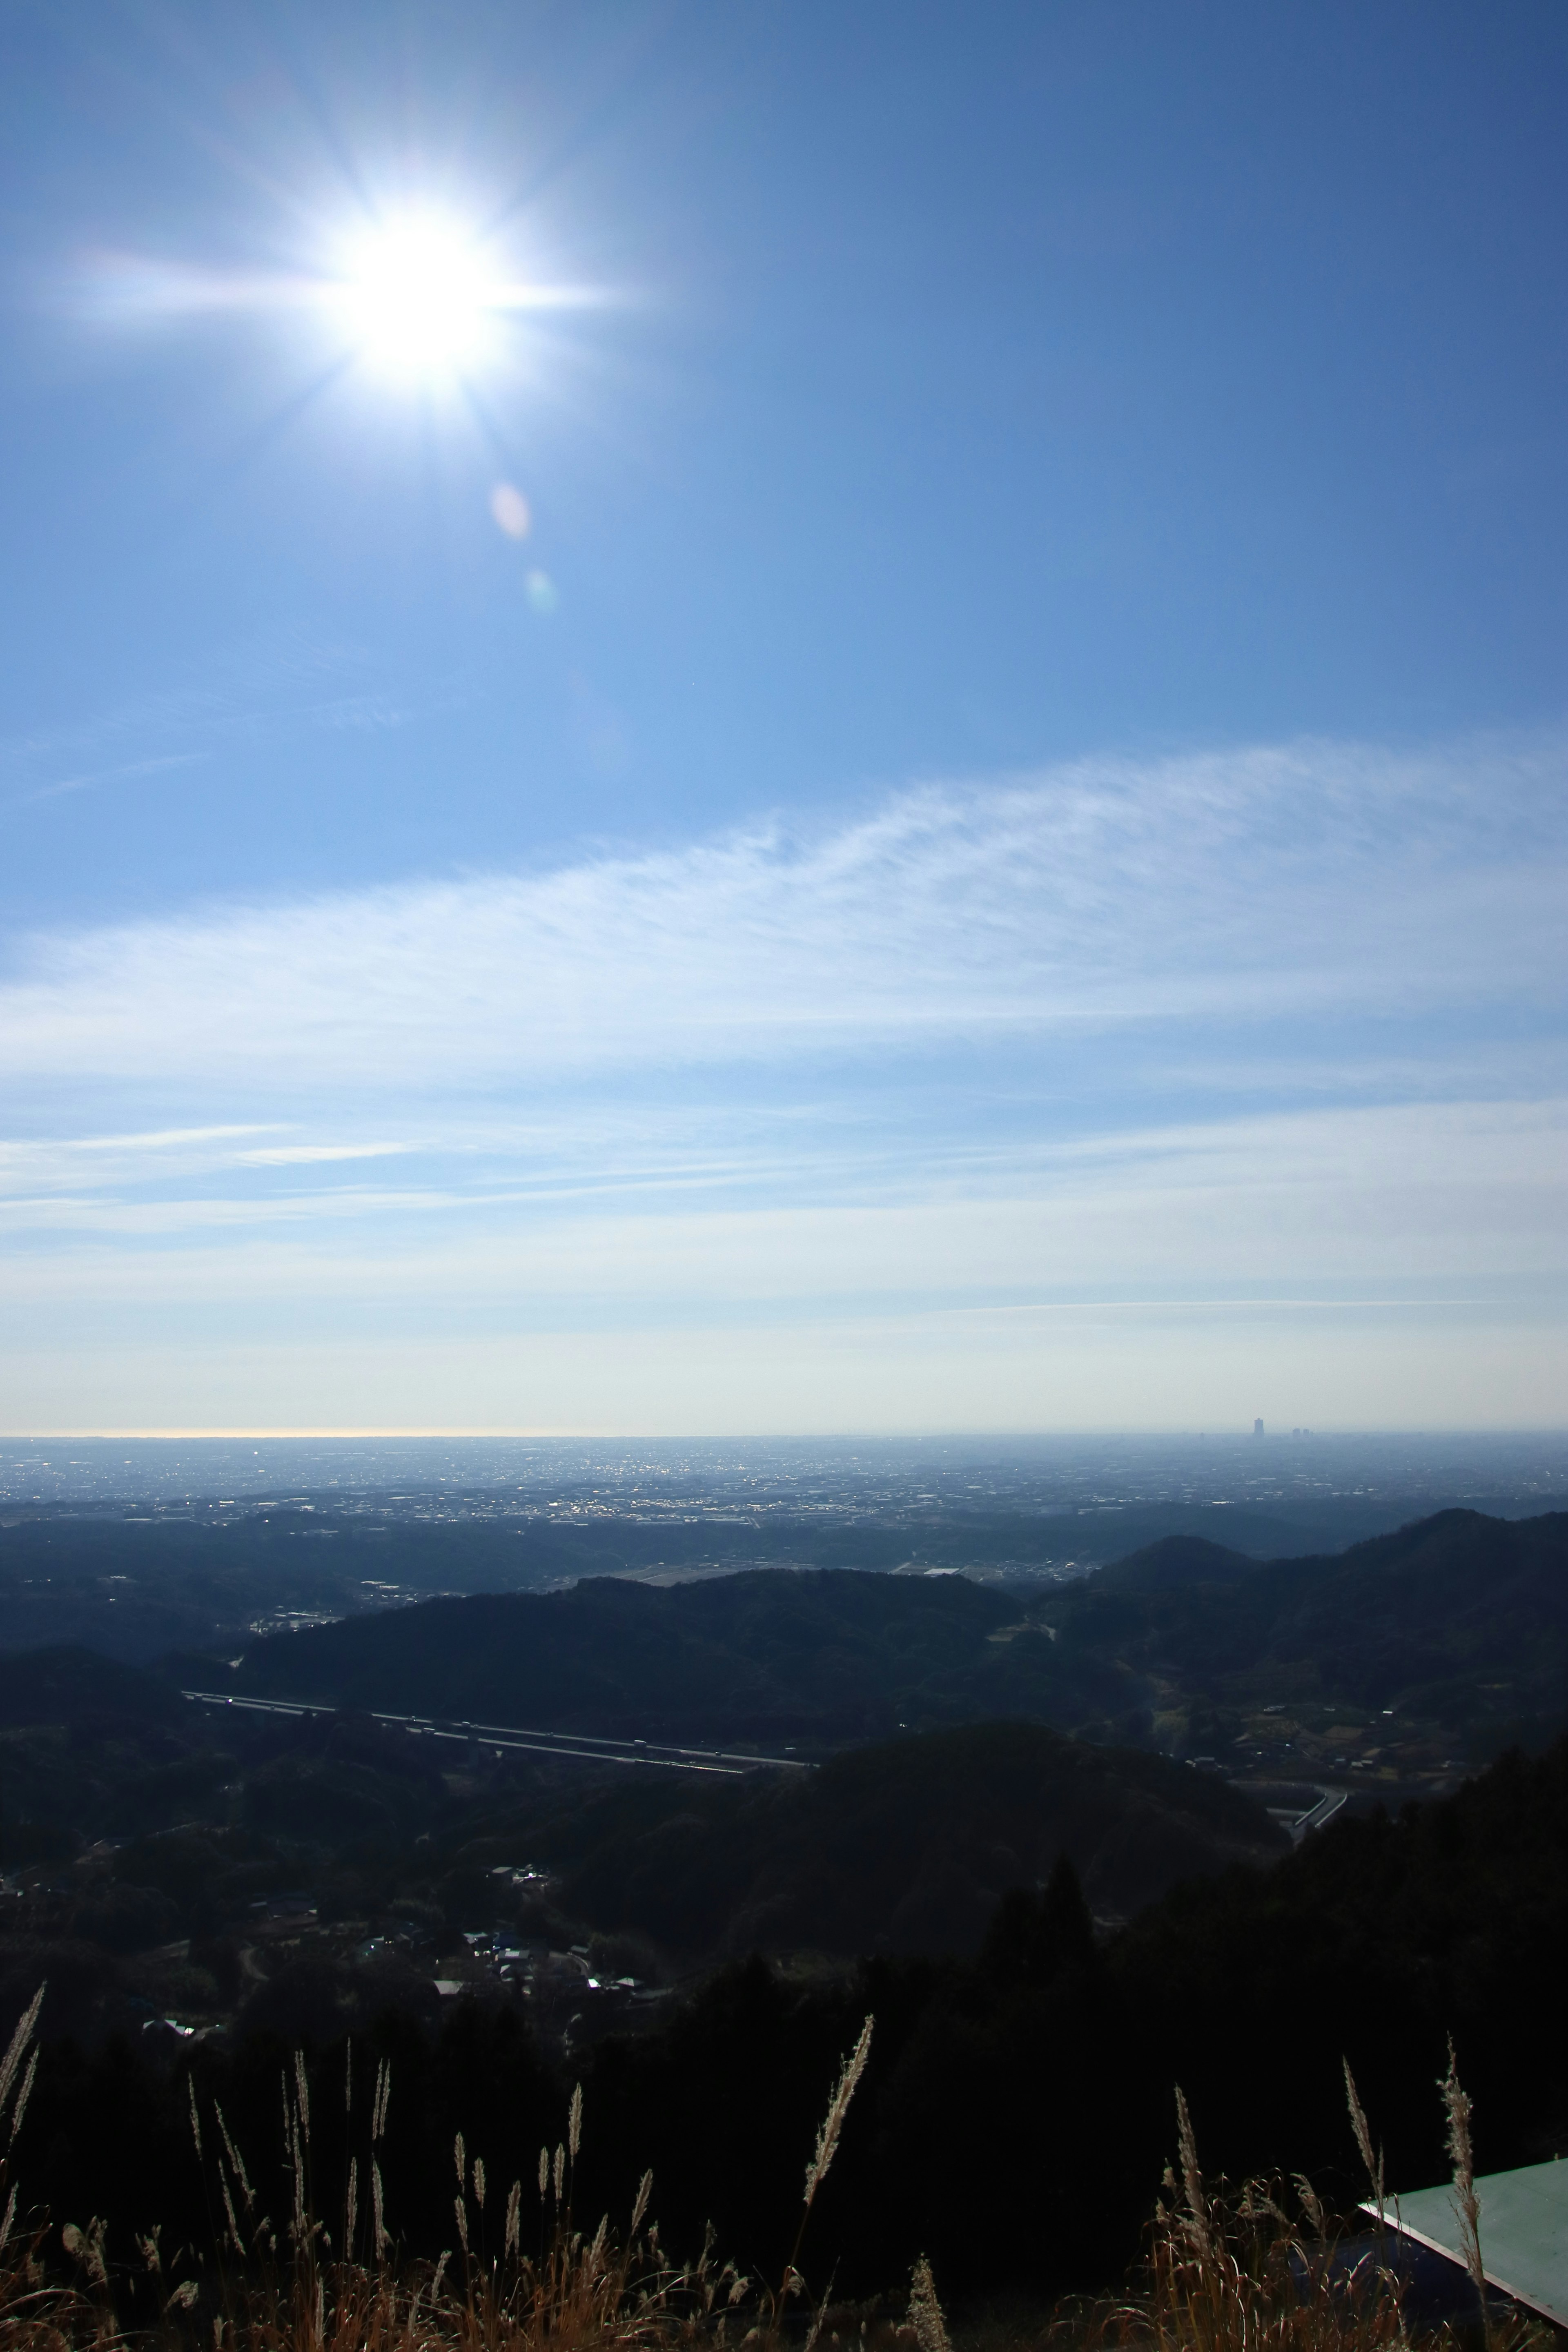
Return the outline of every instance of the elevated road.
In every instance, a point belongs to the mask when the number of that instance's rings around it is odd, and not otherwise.
[[[815,1766],[792,1755],[774,1756],[600,1737],[369,1710],[347,1710],[414,1736],[461,1744],[466,1750],[521,1751],[626,1766],[662,1769],[731,1778],[757,1770],[814,1770]],[[181,1696],[190,1703],[218,1710],[238,1709],[299,1720],[333,1716],[345,1711],[328,1705],[301,1701],[270,1700],[185,1689]]]

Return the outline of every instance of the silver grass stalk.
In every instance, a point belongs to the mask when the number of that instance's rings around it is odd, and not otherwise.
[[[17,2198],[17,2184],[11,2186],[3,2219],[0,2219],[0,2249],[4,2248],[8,2241],[15,2218]]]
[[[103,2253],[103,2242],[106,2225],[101,2219],[94,2217],[85,2231],[75,2224],[65,2224],[60,2233],[63,2249],[86,2268],[90,2278],[98,2284],[107,2284],[107,2269]]]
[[[454,2161],[459,2191],[466,2191],[468,2176],[465,2145],[463,2134],[459,2130],[456,2135],[454,2146]]]
[[[346,2259],[353,2261],[358,2213],[358,2187],[357,2157],[351,2155],[346,2199],[344,2254]]]
[[[215,2100],[215,2113],[232,2171],[238,2183],[249,2214],[253,2216],[255,2202],[254,2192],[243,2160],[228,2131],[220,2104]]]
[[[17,2072],[31,2042],[46,1990],[47,1980],[41,1984],[16,2025],[4,2058],[0,2063],[0,2117],[4,2115]]]
[[[579,2082],[574,2087],[569,2109],[567,2147],[571,2160],[574,2163],[580,2149],[583,2110],[583,2087]]]
[[[540,2199],[542,2203],[546,2197],[550,2183],[550,2156],[547,2147],[541,2147],[538,2168],[538,2183]]]
[[[816,2148],[805,2173],[805,2207],[808,2210],[831,2165],[848,2108],[867,2063],[875,2019],[868,2015],[854,2050],[846,2061],[818,2135]]]
[[[1479,2231],[1480,2205],[1476,2190],[1470,2122],[1473,2104],[1458,2080],[1454,2042],[1448,2038],[1448,2068],[1440,2086],[1447,2113],[1446,2145],[1452,2167],[1453,2183],[1452,2203],[1458,2220],[1466,2263],[1479,2297],[1484,2339],[1490,2346],[1490,2326]]]
[[[296,2243],[302,2242],[305,2225],[304,2163],[298,2112],[290,2101],[288,2073],[285,2069],[281,2080],[281,2089],[286,2153],[292,2168],[294,2209],[293,2226]]]
[[[1196,2151],[1195,2138],[1189,2108],[1180,2084],[1175,2089],[1178,2126],[1178,2150],[1188,2215],[1187,2231],[1198,2254],[1206,2260],[1211,2252],[1208,2208]]]
[[[486,2188],[486,2175],[483,2158],[476,2158],[473,2162],[472,2172],[473,2191],[476,2202],[481,2211],[485,2204]]]
[[[384,2257],[391,2242],[389,2233],[385,2230],[383,2185],[378,2163],[373,2155],[371,2162],[373,2212],[373,2221],[376,2254],[378,2261]]]
[[[646,2170],[640,2180],[632,2213],[629,2235],[635,2239],[646,2215],[650,2199],[653,2183],[653,2174],[651,2168]]]
[[[521,2251],[521,2179],[513,2182],[509,2197],[506,2214],[504,2248],[506,2258],[510,2259]]]
[[[908,2320],[916,2336],[921,2352],[952,2352],[929,2260],[922,2252],[913,2267]]]
[[[298,2049],[294,2052],[294,2064],[298,2109],[304,2146],[309,2147],[310,2134],[309,2089],[302,2051]]]
[[[830,2304],[837,2273],[836,2264],[823,2296],[814,2314],[803,2352],[816,2352]]]
[[[218,2178],[232,2242],[237,2252],[243,2253],[243,2242],[240,2234],[228,2177],[220,2155],[217,2161]]]
[[[458,2238],[465,2259],[468,2256],[468,2239],[465,2200],[461,2196],[454,2198],[454,2207]]]
[[[8,2146],[14,2146],[24,2118],[37,2070],[39,2051],[36,2043],[30,2053],[27,2067],[19,2090],[12,2116]]]
[[[565,2148],[559,2143],[554,2155],[552,2172],[553,2191],[556,2202],[560,2204],[563,2193],[565,2161]]]
[[[1384,2161],[1381,2148],[1374,2160],[1369,2126],[1347,2058],[1342,2058],[1348,2104],[1358,2149],[1376,2201],[1379,2227],[1384,2226],[1385,2203]]]

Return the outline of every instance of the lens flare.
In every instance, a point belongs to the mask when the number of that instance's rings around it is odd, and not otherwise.
[[[520,541],[527,537],[531,526],[531,511],[526,499],[512,484],[504,482],[497,484],[491,493],[490,507],[492,517],[501,531],[513,540]]]

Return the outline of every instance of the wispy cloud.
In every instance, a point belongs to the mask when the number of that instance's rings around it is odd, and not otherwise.
[[[412,1147],[403,1142],[357,1142],[332,1144],[294,1144],[248,1149],[235,1155],[239,1164],[263,1166],[304,1165],[378,1159],[406,1154]]]
[[[0,1069],[10,1074],[213,1078],[307,1089],[447,1088],[728,1060],[778,1060],[974,1035],[1429,1013],[1462,1005],[1560,1007],[1568,973],[1568,756],[1555,740],[1402,754],[1316,741],[1142,763],[1098,761],[990,786],[938,785],[900,793],[855,821],[809,830],[775,821],[656,854],[593,856],[547,873],[473,877],[264,906],[231,905],[28,944],[0,992]]]
[[[460,1322],[505,1311],[526,1322],[614,1313],[635,1321],[752,1312],[769,1315],[898,1301],[910,1307],[1093,1303],[1254,1303],[1306,1298],[1453,1303],[1457,1295],[1524,1282],[1557,1297],[1566,1273],[1561,1236],[1568,1101],[1527,1105],[1449,1104],[1313,1111],[1161,1128],[993,1154],[988,1166],[866,1171],[856,1189],[782,1181],[745,1203],[706,1200],[669,1186],[661,1199],[541,1197],[516,1187],[273,1193],[256,1198],[16,1202],[15,1220],[82,1236],[70,1255],[20,1252],[0,1265],[0,1305],[85,1296],[200,1305],[377,1299],[391,1312],[419,1301]]]
[[[86,719],[56,728],[39,728],[0,743],[0,807],[20,808],[99,785],[130,782],[212,757],[228,744],[298,728],[342,732],[388,731],[461,701],[461,689],[449,679],[412,697],[389,691],[377,661],[361,648],[290,634],[236,647],[208,663],[199,679],[136,696]],[[132,756],[104,760],[117,750]]]
[[[127,782],[153,774],[197,763],[205,755],[196,751],[153,756],[70,776],[32,788],[16,795],[11,805],[19,807],[106,784]]]
[[[21,943],[0,986],[0,1072],[16,1140],[0,1146],[0,1422],[343,1420],[561,1426],[1065,1425],[1268,1412],[1258,1366],[1273,1364],[1297,1418],[1520,1420],[1561,1389],[1568,1128],[1568,797],[1564,743],[1541,740],[1410,752],[1308,742],[908,790],[847,819],[761,824],[658,851],[586,852],[547,871],[462,877],[268,904],[210,905]]]

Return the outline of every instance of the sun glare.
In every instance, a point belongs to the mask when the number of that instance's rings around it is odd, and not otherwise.
[[[352,251],[342,280],[341,309],[351,335],[367,360],[390,372],[412,377],[456,372],[479,358],[505,290],[489,281],[473,242],[450,223],[422,217],[395,223],[366,235]]]

